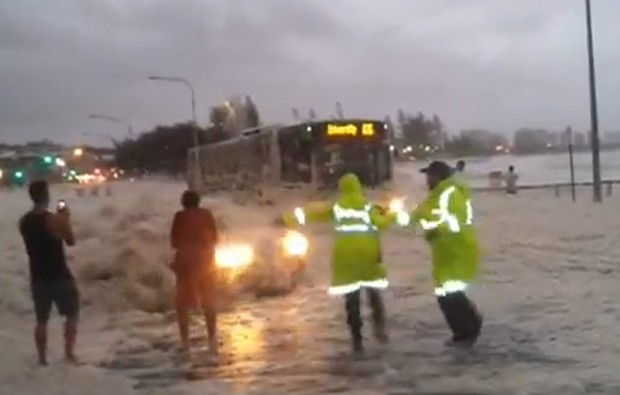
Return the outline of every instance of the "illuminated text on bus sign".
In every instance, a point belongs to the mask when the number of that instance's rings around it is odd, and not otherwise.
[[[328,124],[326,132],[327,136],[349,136],[354,137],[360,135],[368,137],[374,136],[375,131],[373,123],[365,123],[361,125],[361,128],[354,124],[339,125],[335,124]]]

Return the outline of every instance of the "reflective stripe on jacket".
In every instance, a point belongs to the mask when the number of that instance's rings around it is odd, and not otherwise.
[[[364,196],[359,181],[355,175],[348,174],[341,177],[339,184],[339,197],[336,202],[317,204],[309,204],[303,208],[299,207],[294,210],[293,215],[284,217],[285,222],[290,226],[296,223],[301,225],[313,222],[332,222],[334,231],[334,242],[331,257],[332,282],[328,293],[336,295],[344,294],[355,291],[363,287],[384,288],[388,286],[385,269],[381,261],[381,248],[380,233],[381,229],[391,224],[394,219],[389,215],[385,215],[371,205]]]
[[[412,220],[416,221],[427,234],[427,239],[431,246],[433,270],[433,277],[437,288],[442,288],[446,284],[452,284],[471,281],[477,274],[479,263],[479,248],[473,224],[473,209],[467,187],[451,178],[440,182],[430,193],[426,200],[415,209],[411,216]]]

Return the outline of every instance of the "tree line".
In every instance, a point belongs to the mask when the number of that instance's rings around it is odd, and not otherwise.
[[[222,141],[235,136],[242,130],[260,125],[260,112],[251,97],[247,96],[243,99],[233,99],[210,109],[209,126],[194,125],[189,122],[159,126],[134,138],[115,142],[116,160],[119,167],[149,172],[185,173],[187,161],[187,150],[194,146],[193,135],[195,129],[201,145]],[[543,133],[538,129],[521,128],[516,132],[511,140],[501,133],[496,133],[483,129],[466,129],[450,136],[439,114],[428,115],[422,112],[408,112],[399,108],[396,114],[396,123],[388,115],[384,121],[388,124],[397,156],[409,156],[420,159],[441,155],[455,157],[496,155],[509,152],[518,153],[544,152],[547,141],[541,142]],[[296,122],[316,120],[318,115],[310,108],[307,118],[302,117],[297,109],[292,109],[293,117]],[[339,114],[332,118],[340,118],[343,114]]]
[[[194,133],[196,133],[199,145],[203,145],[222,141],[235,136],[242,130],[259,126],[260,122],[259,110],[248,95],[243,101],[239,100],[228,101],[210,109],[209,125],[205,127],[188,122],[158,126],[152,130],[141,134],[137,138],[114,141],[116,163],[119,167],[136,172],[145,172],[177,174],[184,174],[187,163],[187,151],[194,146]]]

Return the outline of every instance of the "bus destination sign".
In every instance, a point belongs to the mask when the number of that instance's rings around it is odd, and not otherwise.
[[[369,137],[373,137],[375,134],[375,128],[373,123],[363,123],[359,125],[351,123],[349,124],[327,124],[326,131],[326,135],[330,137],[341,136],[357,137],[358,136]]]

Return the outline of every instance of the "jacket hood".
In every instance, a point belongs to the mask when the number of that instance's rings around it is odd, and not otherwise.
[[[338,202],[345,207],[360,209],[366,205],[367,201],[364,195],[362,186],[357,176],[352,173],[347,173],[340,178],[338,182],[338,188],[340,196]]]
[[[338,182],[338,189],[341,195],[363,194],[362,187],[360,182],[358,178],[355,174],[351,173],[347,173],[341,177]]]

